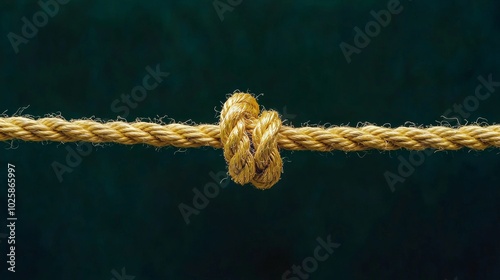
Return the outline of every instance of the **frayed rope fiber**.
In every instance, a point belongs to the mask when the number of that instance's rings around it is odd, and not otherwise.
[[[208,146],[215,148],[223,148],[230,175],[235,182],[242,185],[249,183],[260,189],[268,189],[278,182],[284,166],[278,149],[324,151],[340,150],[348,152],[372,149],[383,150],[394,150],[398,149],[421,150],[428,148],[442,150],[457,150],[463,148],[482,150],[491,147],[500,147],[500,125],[481,126],[477,125],[468,125],[455,128],[443,126],[432,126],[424,128],[410,127],[401,127],[393,128],[368,125],[357,127],[299,127],[283,126],[277,112],[272,110],[261,111],[255,98],[251,94],[236,92],[224,104],[220,114],[220,121],[218,125],[203,124],[194,126],[175,123],[165,125],[147,122],[135,122],[129,123],[121,121],[100,122],[92,120],[74,120],[68,121],[58,117],[33,119],[24,117],[0,117],[0,141],[14,140],[71,142],[80,141],[96,143],[112,142],[123,144],[146,144],[159,147],[170,146],[185,148]]]

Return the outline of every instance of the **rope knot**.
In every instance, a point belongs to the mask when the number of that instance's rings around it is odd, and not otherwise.
[[[251,94],[245,93],[234,93],[224,104],[220,116],[220,136],[224,151],[224,156],[227,163],[230,175],[235,182],[241,185],[251,183],[259,189],[267,189],[271,187],[280,179],[283,163],[278,148],[278,135],[282,123],[277,112],[272,110],[260,112],[259,106],[256,100]]]

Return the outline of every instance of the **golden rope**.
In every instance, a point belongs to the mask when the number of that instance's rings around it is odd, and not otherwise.
[[[91,120],[73,120],[69,121],[56,117],[35,119],[24,117],[0,117],[0,141],[14,140],[71,142],[82,141],[96,143],[111,142],[123,144],[146,144],[160,147],[169,146],[184,148],[207,146],[224,149],[224,155],[232,179],[239,184],[251,183],[259,189],[271,188],[280,179],[283,164],[278,149],[295,150],[330,151],[334,150],[349,151],[359,151],[371,149],[386,150],[406,149],[411,150],[422,150],[428,148],[443,150],[454,150],[465,148],[476,150],[483,150],[490,147],[500,147],[500,125],[483,126],[477,125],[467,125],[456,128],[441,126],[432,126],[424,128],[412,127],[401,127],[393,128],[370,125],[359,127],[297,127],[283,126],[277,112],[272,110],[260,111],[257,101],[250,93],[234,93],[224,104],[221,112],[219,125],[202,124],[194,126],[175,123],[165,125],[140,121],[129,123],[121,121],[102,122]]]

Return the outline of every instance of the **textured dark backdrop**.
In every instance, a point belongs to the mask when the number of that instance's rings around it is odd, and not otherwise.
[[[200,190],[213,180],[209,174],[226,170],[221,151],[208,148],[179,151],[173,148],[156,149],[143,146],[106,145],[92,148],[75,144],[14,142],[1,144],[1,235],[5,233],[7,161],[17,166],[16,274],[6,272],[7,243],[4,235],[0,239],[1,279],[281,279],[284,272],[313,254],[319,237],[341,245],[308,276],[313,279],[500,279],[500,187],[498,150],[442,152],[424,156],[424,162],[392,190],[383,174],[387,171],[397,175],[400,163],[411,156],[408,151],[355,153],[281,152],[286,159],[282,179],[273,189],[264,192],[231,183],[187,224],[178,209],[181,203],[193,206],[194,188]],[[67,119],[93,116],[110,121],[121,115],[129,121],[142,117],[213,124],[226,95],[237,89],[258,93],[260,105],[278,110],[293,124],[355,124],[365,122],[398,126],[410,121],[419,124],[436,124],[447,109],[468,100],[468,121],[499,122],[500,89],[475,105],[472,98],[480,76],[500,81],[499,60],[500,4],[496,1],[401,1],[402,10],[348,63],[339,46],[343,42],[354,46],[355,26],[362,28],[374,18],[369,12],[387,8],[388,1],[243,1],[219,17],[212,1],[71,1],[63,5],[34,35],[15,49],[9,39],[10,31],[22,37],[23,16],[31,22],[41,7],[36,1],[1,1],[0,80],[0,110],[11,116],[21,107],[30,106],[21,113],[36,116],[59,112]],[[111,104],[141,83],[147,68],[158,66],[169,75],[127,114]],[[55,162],[72,169],[59,180],[53,168]],[[80,162],[66,162],[70,150],[84,154]]]

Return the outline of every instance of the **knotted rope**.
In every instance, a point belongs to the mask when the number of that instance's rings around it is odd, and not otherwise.
[[[96,143],[112,142],[123,144],[146,144],[159,147],[168,146],[187,148],[207,146],[224,149],[224,157],[228,165],[229,173],[235,182],[241,184],[251,183],[260,190],[272,187],[280,178],[283,164],[278,149],[324,151],[340,150],[348,152],[372,149],[385,150],[407,149],[412,150],[434,149],[443,150],[457,150],[463,148],[482,150],[491,147],[500,148],[500,125],[481,126],[477,125],[468,125],[455,128],[443,126],[430,126],[425,128],[411,127],[401,127],[393,128],[368,125],[357,127],[299,127],[283,126],[277,112],[272,110],[260,112],[258,103],[250,93],[234,93],[224,104],[221,112],[219,125],[202,124],[194,126],[176,123],[165,125],[140,121],[129,123],[121,121],[100,122],[93,120],[67,120],[57,117],[35,119],[24,117],[0,117],[0,141],[14,140],[71,142],[82,141]]]
[[[267,189],[274,185],[280,178],[282,171],[282,160],[278,148],[278,134],[281,128],[281,121],[276,111],[264,111],[259,114],[259,106],[255,98],[249,94],[237,93],[227,100],[222,109],[220,119],[220,138],[223,145],[225,159],[228,164],[229,173],[235,182],[241,184],[245,184],[250,182],[256,187],[262,189]]]

